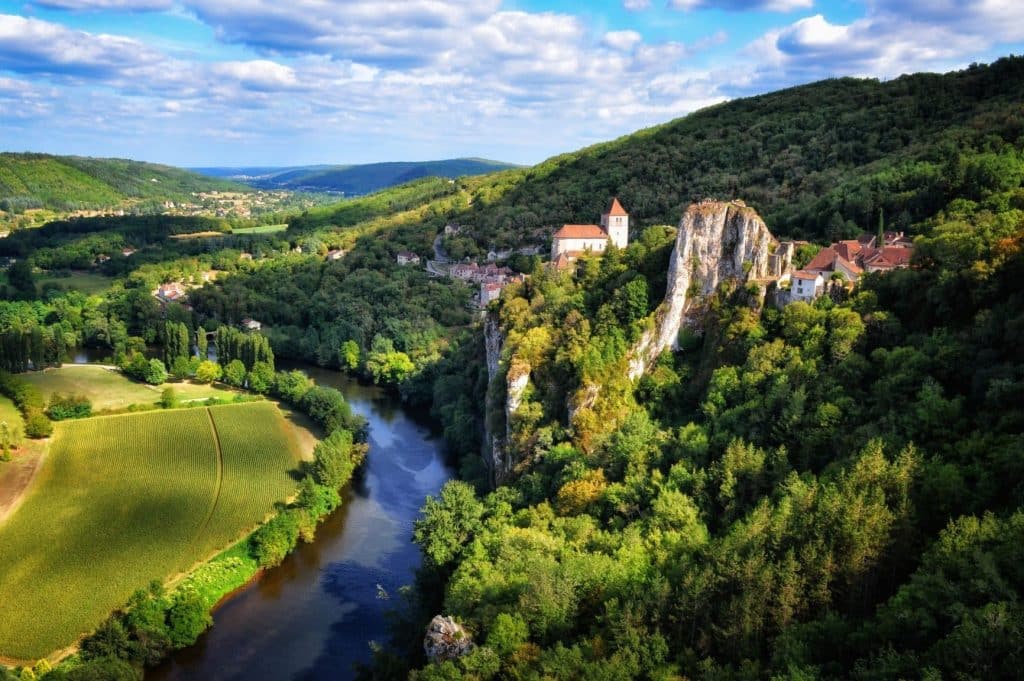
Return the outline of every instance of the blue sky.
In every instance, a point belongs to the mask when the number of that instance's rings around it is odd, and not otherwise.
[[[528,163],[666,121],[716,102],[834,76],[889,78],[916,71],[945,71],[1023,51],[1024,2],[1013,0],[331,0],[0,0],[0,149],[124,157],[183,165],[286,165],[432,159],[472,155]]]

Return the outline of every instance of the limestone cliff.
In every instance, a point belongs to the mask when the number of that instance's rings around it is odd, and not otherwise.
[[[521,361],[513,362],[511,367],[503,357],[504,340],[497,315],[489,312],[484,323],[484,334],[488,380],[483,448],[483,457],[489,471],[492,484],[500,485],[507,479],[513,467],[508,445],[512,421],[521,404],[530,379],[531,366]]]
[[[678,336],[691,311],[724,281],[730,280],[740,283],[771,277],[773,268],[788,267],[789,263],[779,264],[771,261],[772,252],[777,243],[756,211],[740,202],[703,201],[689,206],[681,220],[669,265],[667,289],[665,299],[656,311],[653,327],[645,333],[630,354],[629,373],[631,379],[639,378],[665,349],[678,349]]]
[[[629,353],[629,377],[634,380],[643,375],[658,356],[666,349],[678,349],[678,336],[683,325],[700,323],[695,313],[722,282],[731,281],[741,285],[756,281],[762,299],[766,282],[789,268],[793,248],[781,248],[756,212],[739,201],[727,202],[704,201],[690,206],[681,219],[669,266],[666,296],[655,312],[648,329]],[[486,422],[483,446],[483,458],[490,472],[492,484],[499,485],[509,479],[515,465],[509,446],[515,418],[530,383],[532,367],[519,359],[510,360],[503,356],[504,340],[497,315],[492,312],[484,320],[484,333],[489,383],[486,405]],[[580,410],[591,409],[601,396],[602,385],[585,383],[568,400],[568,420],[571,425]]]

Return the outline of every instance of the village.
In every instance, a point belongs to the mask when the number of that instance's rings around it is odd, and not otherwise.
[[[792,264],[798,252],[810,242],[789,240],[776,242],[770,260],[772,279],[780,293],[774,298],[779,306],[798,301],[809,302],[823,295],[839,295],[852,289],[864,274],[889,271],[908,267],[914,252],[913,241],[902,232],[886,231],[880,234],[863,234],[854,239],[840,240],[818,251],[811,260],[799,268]],[[607,211],[601,215],[600,224],[565,224],[553,233],[548,266],[560,270],[570,268],[582,256],[604,253],[611,245],[625,249],[629,244],[630,216],[617,197],[613,198]],[[506,260],[516,253],[535,255],[541,251],[540,247],[527,247],[516,250],[489,251],[484,264],[470,261],[450,263],[439,248],[440,234],[435,243],[435,259],[426,261],[426,268],[432,275],[449,277],[478,285],[477,305],[482,309],[498,298],[506,285],[524,280],[525,276],[497,263]],[[403,251],[396,256],[399,265],[419,265],[421,261],[417,254]],[[455,235],[462,230],[457,225],[446,225],[444,235]],[[745,207],[743,201],[735,200],[736,206]]]
[[[823,295],[837,296],[850,291],[865,273],[889,271],[908,267],[914,252],[913,241],[902,232],[887,231],[878,235],[862,234],[857,239],[841,240],[819,250],[802,268],[792,265],[798,252],[810,246],[809,242],[790,240],[775,242],[769,261],[770,279],[762,283],[774,283],[777,287],[776,304],[780,306],[799,301],[809,302]],[[461,226],[449,224],[434,241],[434,259],[424,259],[414,251],[400,250],[394,255],[398,266],[423,266],[431,276],[455,279],[479,287],[473,303],[480,311],[499,298],[506,285],[525,281],[527,276],[502,263],[515,255],[537,256],[543,251],[541,246],[530,246],[499,251],[489,250],[483,263],[468,259],[452,263],[441,247],[441,237],[461,234]],[[564,224],[552,236],[547,267],[559,270],[570,269],[582,257],[604,253],[611,245],[621,249],[628,247],[631,217],[617,197],[613,198],[607,211],[601,215],[599,224]],[[191,284],[172,282],[163,284],[151,293],[163,305],[174,303],[188,306],[188,290],[214,279],[217,272],[202,273],[201,280]],[[338,261],[346,255],[346,250],[332,249],[323,256],[327,261]],[[260,330],[260,321],[245,319],[241,325],[244,330]],[[125,249],[122,255],[129,257],[135,249]],[[253,259],[249,253],[243,253],[240,259]],[[734,205],[745,207],[743,201],[733,200]]]

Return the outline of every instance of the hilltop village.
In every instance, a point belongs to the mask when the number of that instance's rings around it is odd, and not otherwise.
[[[804,264],[796,264],[812,245],[806,241],[786,240],[773,242],[770,260],[770,278],[763,283],[775,283],[778,289],[775,301],[780,306],[799,301],[811,301],[823,295],[837,296],[850,291],[865,273],[889,271],[908,267],[914,252],[913,240],[902,232],[886,231],[876,235],[864,233],[855,239],[841,240],[821,249]],[[630,244],[631,216],[617,197],[611,200],[608,210],[601,215],[599,224],[564,224],[552,234],[548,266],[560,270],[571,268],[582,256],[602,254],[612,245],[623,250]],[[498,263],[518,254],[537,255],[542,249],[536,246],[504,251],[488,251],[485,263],[477,263],[467,258],[464,262],[452,263],[442,256],[439,245],[442,234],[438,236],[434,260],[426,260],[425,268],[436,276],[445,276],[478,285],[477,305],[482,309],[498,298],[505,285],[523,280],[526,276]],[[396,255],[399,265],[420,265],[419,255],[403,251]],[[447,225],[443,234],[449,236],[459,234],[464,230],[457,225]],[[746,204],[738,198],[730,203],[745,209]],[[713,204],[714,200],[706,199],[700,204]]]

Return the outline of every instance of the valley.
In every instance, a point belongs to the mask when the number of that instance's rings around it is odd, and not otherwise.
[[[528,166],[471,175],[417,177],[361,195],[265,216],[109,215],[54,221],[0,239],[5,268],[0,306],[1,465],[0,540],[0,569],[0,652],[20,679],[254,678],[467,679],[973,680],[1015,678],[1024,618],[1024,457],[1021,275],[1024,271],[1024,58],[1010,57],[944,74],[916,74],[885,80],[838,78],[718,104],[673,121]],[[86,355],[104,365],[66,365]]]

